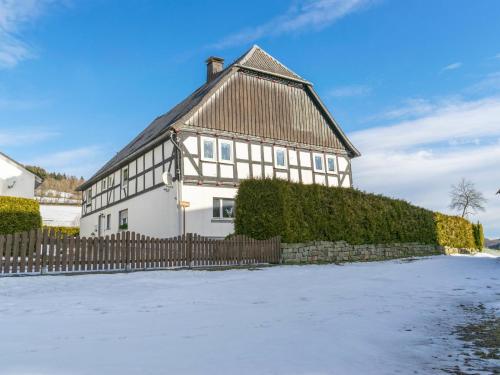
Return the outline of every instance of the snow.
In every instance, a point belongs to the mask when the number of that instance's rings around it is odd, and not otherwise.
[[[461,256],[439,256],[421,259],[339,265],[282,266],[250,270],[206,271],[160,271],[76,276],[0,277],[0,374],[329,374],[430,374],[454,362],[448,355],[457,350],[459,343],[450,336],[451,329],[465,319],[461,305],[483,304],[498,308],[500,285],[500,258]]]

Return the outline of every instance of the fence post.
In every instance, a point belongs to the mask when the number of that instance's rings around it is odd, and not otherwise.
[[[43,229],[43,235],[41,243],[41,265],[40,269],[41,275],[47,274],[48,272],[48,253],[47,255],[48,249],[47,250],[49,241],[48,238],[48,234],[49,234],[47,229]]]
[[[187,233],[186,238],[186,245],[187,249],[186,253],[188,266],[190,268],[192,268],[192,255],[193,237],[192,239],[193,235],[192,233]]]
[[[125,234],[125,271],[127,272],[131,270],[131,248],[132,244],[131,241],[133,241],[135,236],[135,234],[133,231],[132,235],[132,240],[130,234],[128,230]],[[124,234],[122,232],[122,238]]]
[[[242,236],[238,236],[236,237],[237,255],[238,259],[237,260],[238,266],[241,266],[242,260],[242,247],[244,242],[244,238],[240,237]]]

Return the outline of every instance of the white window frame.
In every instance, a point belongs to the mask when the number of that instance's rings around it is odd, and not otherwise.
[[[216,162],[217,160],[217,151],[216,140],[215,138],[201,137],[201,160],[205,161]],[[210,158],[205,156],[205,151],[204,147],[206,141],[212,143],[213,151],[212,155],[213,153],[212,158]]]
[[[317,153],[313,153],[313,159],[312,157],[313,166],[313,170],[316,172],[320,172],[324,173],[325,171],[325,159],[323,154]],[[316,158],[319,157],[320,157],[322,162],[322,168],[320,169],[319,170],[316,166]]]
[[[336,157],[332,155],[327,155],[326,158],[325,168],[327,173],[330,174],[336,174],[337,172],[337,168]],[[328,164],[329,160],[333,160],[334,170],[332,171],[329,170]]]
[[[125,230],[125,231],[129,229],[128,226],[129,222],[128,217],[128,209],[122,209],[124,210],[120,210],[118,214],[118,228],[121,232],[121,230]],[[122,215],[126,210],[126,222],[127,228],[125,229],[119,228],[123,225],[122,222]]]
[[[234,220],[234,214],[233,212],[233,217],[224,217],[223,212],[223,201],[225,200],[232,201],[233,203],[233,208],[235,208],[235,200],[234,198],[214,197],[213,200],[213,205],[217,199],[219,206],[219,210],[220,216],[217,217],[213,215],[213,208],[212,211],[212,220],[217,221],[221,221]]]
[[[287,169],[288,167],[288,153],[286,148],[284,147],[274,147],[274,162],[275,168],[280,169]],[[277,156],[278,152],[283,152],[284,160],[284,165],[279,165],[277,161],[278,160]]]
[[[229,164],[234,164],[234,142],[230,140],[224,139],[219,139],[218,142],[218,160],[220,163]],[[227,143],[230,147],[230,160],[223,160],[222,157],[222,145]]]

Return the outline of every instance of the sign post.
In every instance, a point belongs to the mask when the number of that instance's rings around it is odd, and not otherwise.
[[[191,206],[189,201],[180,201],[179,205],[182,207],[183,211],[183,235],[187,234],[186,233],[186,208]]]

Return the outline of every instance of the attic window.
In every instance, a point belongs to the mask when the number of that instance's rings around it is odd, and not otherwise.
[[[215,154],[215,139],[207,138],[202,138],[202,159],[206,161],[216,161]]]
[[[225,140],[219,140],[219,160],[220,162],[231,163],[233,162],[233,144],[231,141]]]
[[[335,157],[333,156],[327,156],[326,158],[326,162],[327,172],[330,173],[335,173],[336,168],[335,167]]]
[[[275,167],[277,168],[286,169],[287,167],[286,149],[284,148],[279,147],[275,147],[274,151],[275,155]]]
[[[323,155],[321,154],[314,154],[313,161],[314,161],[313,165],[315,173],[316,172],[324,172],[324,162]]]

